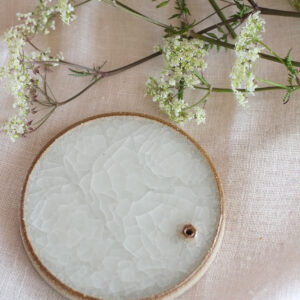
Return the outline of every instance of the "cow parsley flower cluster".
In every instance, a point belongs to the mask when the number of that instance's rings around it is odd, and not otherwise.
[[[27,124],[25,124],[23,119],[17,116],[12,116],[8,121],[3,127],[3,130],[8,133],[8,134],[13,142],[14,141],[20,136],[23,135],[27,132],[28,128]]]
[[[152,97],[153,101],[158,103],[160,108],[170,117],[170,119],[178,123],[183,123],[188,120],[194,119],[199,123],[205,122],[205,112],[202,108],[201,110],[189,106],[183,99],[183,90],[186,88],[194,88],[194,86],[200,84],[198,72],[205,69],[207,65],[204,58],[207,53],[203,41],[195,39],[188,39],[184,37],[176,36],[164,38],[164,44],[160,49],[162,52],[164,59],[164,67],[158,80],[151,77],[147,82],[146,87],[146,93]]]
[[[195,119],[197,124],[205,123],[206,118],[206,114],[205,110],[201,107],[197,106],[196,108],[195,106],[194,113],[194,119]]]
[[[72,5],[74,1],[73,0],[71,4],[69,0],[58,0],[56,7],[57,12],[59,12],[61,16],[62,21],[66,24],[71,24],[69,23],[76,19],[75,10],[75,9],[73,5]]]
[[[40,80],[38,66],[34,61],[58,61],[63,58],[62,53],[54,56],[50,52],[50,48],[42,52],[33,52],[27,55],[24,48],[28,41],[33,38],[36,33],[48,34],[50,31],[55,29],[55,20],[52,18],[59,12],[63,21],[68,24],[73,18],[74,7],[67,1],[60,0],[56,5],[51,6],[51,0],[40,0],[40,4],[36,7],[34,11],[24,14],[17,14],[18,19],[21,23],[12,27],[5,33],[4,38],[8,48],[9,54],[7,65],[0,67],[0,79],[5,80],[9,92],[15,99],[13,106],[18,110],[18,115],[10,118],[2,129],[14,140],[21,135],[26,133],[28,129],[28,122],[27,117],[31,110],[31,106],[36,98]],[[51,63],[50,66],[57,66],[59,63]]]
[[[236,60],[233,67],[230,75],[231,81],[231,86],[234,93],[238,102],[243,106],[247,106],[247,95],[249,94],[254,95],[255,88],[257,87],[253,71],[256,61],[259,57],[259,52],[264,48],[259,45],[259,41],[262,41],[261,32],[264,32],[265,21],[260,16],[258,11],[248,17],[246,24],[242,30],[235,45]],[[245,89],[245,92],[240,91],[241,87]]]

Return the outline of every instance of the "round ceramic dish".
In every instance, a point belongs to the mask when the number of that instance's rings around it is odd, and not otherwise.
[[[46,145],[35,159],[28,173],[23,190],[21,208],[21,233],[25,249],[32,263],[41,276],[54,288],[68,299],[108,300],[173,299],[193,285],[204,273],[212,261],[219,247],[224,232],[224,205],[222,188],[214,166],[204,150],[190,137],[180,129],[164,121],[146,115],[129,113],[116,113],[96,116],[77,123],[63,131]]]

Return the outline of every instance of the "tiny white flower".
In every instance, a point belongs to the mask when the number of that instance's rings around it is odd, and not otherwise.
[[[203,108],[199,107],[197,107],[196,106],[195,111],[194,117],[198,125],[202,123],[205,123],[206,119],[206,112]]]
[[[172,77],[169,81],[169,85],[171,86],[175,86],[176,84],[176,82]]]

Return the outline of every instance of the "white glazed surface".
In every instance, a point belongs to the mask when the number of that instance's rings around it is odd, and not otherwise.
[[[137,299],[154,296],[173,287],[185,279],[201,262],[212,245],[217,228],[220,210],[218,189],[215,177],[206,159],[192,143],[173,129],[158,122],[135,116],[111,116],[90,121],[72,129],[56,140],[45,152],[36,164],[29,178],[25,194],[24,215],[28,237],[38,257],[51,273],[68,286],[84,294],[105,299]],[[197,235],[193,240],[184,238],[181,231],[185,224],[193,224],[197,230]]]

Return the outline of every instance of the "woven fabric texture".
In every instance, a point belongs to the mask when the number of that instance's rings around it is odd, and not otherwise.
[[[283,92],[260,92],[249,100],[249,107],[245,109],[238,105],[231,94],[213,94],[207,104],[207,121],[205,125],[186,124],[183,129],[200,143],[212,158],[222,181],[225,193],[227,222],[223,243],[214,262],[198,284],[178,299],[185,300],[203,299],[208,300],[296,300],[300,299],[300,105],[300,94],[294,94],[288,104],[282,105]],[[76,100],[58,109],[52,117],[38,131],[13,143],[1,132],[0,139],[0,300],[62,300],[63,298],[45,283],[33,268],[23,248],[19,231],[19,210],[21,191],[27,172],[35,156],[50,139],[63,129],[75,122],[96,114],[120,111],[145,113],[167,120],[165,116],[145,93],[145,82],[150,75],[157,75],[162,65],[162,57],[158,58],[100,82]],[[106,60],[105,70],[122,66],[152,53],[154,45],[159,43],[164,34],[160,28],[97,1],[92,2],[78,9],[78,18],[71,26],[59,25],[56,31],[48,37],[36,40],[41,48],[49,46],[54,51],[62,50],[67,60],[85,65],[100,65]],[[300,19],[266,16],[267,25],[263,40],[283,56],[293,47],[294,59],[300,61]],[[213,50],[208,59],[207,79],[217,87],[229,86],[229,74],[234,58],[234,52]],[[87,84],[88,80],[66,76],[70,71],[63,69],[51,77],[51,85],[58,99],[64,100]],[[26,12],[33,8],[37,1],[10,0],[1,2],[0,17],[0,36],[16,22],[15,12]],[[281,65],[260,60],[257,66],[257,75],[285,84],[288,75]],[[172,14],[172,9],[167,6],[157,11],[152,1],[130,0],[123,2],[163,22]],[[189,4],[196,20],[213,12],[207,0],[189,0]],[[0,121],[4,121],[12,112],[12,98],[0,87]],[[292,10],[287,0],[257,1],[262,6]],[[0,64],[7,60],[7,51],[1,39],[0,46]],[[201,25],[200,29],[219,21],[216,15]]]

